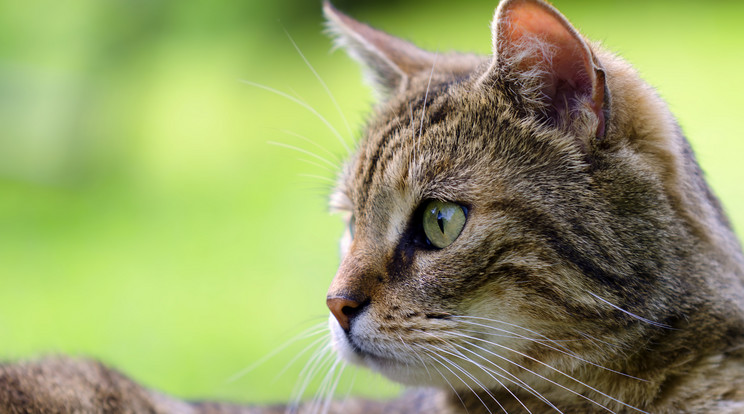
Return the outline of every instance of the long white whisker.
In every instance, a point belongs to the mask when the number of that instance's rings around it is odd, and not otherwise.
[[[412,178],[415,180],[418,169],[417,167],[418,165],[417,161],[419,156],[420,138],[416,140],[415,131],[415,121],[413,111],[413,105],[409,102],[408,104],[410,121],[411,139],[413,142],[414,147],[413,152],[413,165],[411,171]]]
[[[460,351],[455,350],[456,354],[450,352],[430,344],[430,346],[440,351],[459,358],[471,363],[483,371],[499,384],[504,389],[521,405],[530,413],[531,412],[516,395],[497,378],[493,375],[497,375],[505,380],[509,380],[509,379],[498,373],[493,372],[489,370],[481,364],[466,356]],[[415,330],[416,331],[433,337],[438,340],[446,343],[451,346],[461,348],[467,351],[472,352],[465,347],[444,339],[425,331]],[[494,401],[504,410],[499,401],[493,396],[489,390],[469,374],[466,373],[472,380],[479,384]]]
[[[516,335],[520,338],[534,342],[543,346],[561,353],[588,364],[607,371],[636,380],[644,382],[648,382],[648,380],[606,367],[591,361],[585,359],[579,356],[565,347],[559,344],[555,340],[548,338],[544,335],[519,326],[496,320],[486,318],[472,317],[464,317],[464,318],[481,319],[499,323],[503,323],[512,326],[523,329],[542,337],[547,341],[554,344],[560,348],[560,349],[551,346],[540,340],[529,338],[513,332],[492,326],[469,321],[459,321],[463,323],[495,330]],[[453,316],[453,318],[463,318],[462,316]],[[488,333],[482,332],[481,333],[489,335]]]
[[[485,334],[490,336],[507,338],[512,339],[523,339],[536,342],[544,340],[532,338],[525,337],[516,333],[512,334],[505,333],[503,334],[481,331],[477,331],[472,329],[468,330],[464,329],[461,331],[465,331],[475,333],[480,333]],[[495,328],[491,330],[504,331],[498,328]],[[468,323],[467,321],[463,323]]]
[[[426,106],[428,98],[429,91],[434,70],[438,56],[439,55],[435,55],[430,72],[430,73],[424,98],[421,118],[419,132],[419,137],[423,136],[422,135],[423,124],[426,110]]]
[[[416,351],[408,344],[404,341],[400,334],[397,335],[403,345],[407,347],[416,358],[421,362],[429,377],[431,378],[431,374],[428,369],[428,366]]]
[[[305,136],[289,130],[283,129],[282,128],[281,132],[294,137],[302,140],[312,145],[322,151],[330,157],[331,157],[332,161],[336,164],[340,163],[341,161],[338,156],[331,151],[326,148],[315,141]]]
[[[348,384],[348,386],[343,398],[341,399],[340,408],[340,409],[344,409],[343,408],[350,395],[357,377],[357,371],[353,371],[352,377]]]
[[[566,348],[559,349],[549,345],[542,341],[526,337],[516,334],[518,339],[523,339],[531,341],[547,348],[571,357],[588,364],[607,371],[636,380],[644,382],[649,382],[647,380],[630,375],[601,365],[592,361],[590,361],[579,356],[574,352],[563,350]],[[469,330],[461,330],[461,332],[465,332],[478,333],[486,335],[500,336],[502,335],[496,335],[485,332]],[[489,328],[494,328],[487,325],[479,324],[477,323],[464,321],[463,323]],[[555,340],[547,340],[552,343],[556,343]]]
[[[277,146],[293,150],[309,156],[321,161],[326,164],[335,169],[339,165],[319,155],[312,152],[296,146],[284,143],[273,141],[267,141],[268,144]]]
[[[636,319],[654,326],[667,329],[673,329],[672,327],[666,324],[647,319],[622,308],[600,297],[592,292],[586,292],[598,300],[610,306],[615,309],[620,311]]]
[[[489,414],[493,414],[486,403],[481,399],[478,393],[474,391],[472,387],[457,374],[448,367],[444,362],[446,362],[458,368],[461,372],[465,372],[465,371],[447,358],[432,351],[422,348],[426,353],[427,351],[432,359],[436,360],[456,378],[464,385],[468,388],[473,395],[478,399]]]
[[[613,397],[599,390],[548,364],[528,355],[498,343],[491,342],[483,339],[459,333],[452,332],[452,334],[466,338],[484,342],[504,349],[517,354],[533,361],[550,369],[605,397],[622,405],[637,411],[647,414],[648,413]],[[608,411],[613,412],[613,411],[597,402],[581,394],[543,376],[507,358],[484,348],[479,348],[490,354],[506,361],[549,382],[589,401]]]
[[[298,176],[308,178],[318,179],[319,180],[333,184],[336,184],[336,180],[323,176],[311,174],[298,174]]]
[[[438,372],[442,379],[446,382],[460,402],[465,410],[465,412],[469,414],[469,410],[468,410],[467,406],[457,390],[456,390],[452,384],[446,377],[436,366],[432,364],[432,368],[433,368]],[[431,356],[430,356],[434,361],[440,363],[438,364],[442,364],[442,363],[438,361]]]
[[[526,383],[510,372],[484,356],[462,345],[456,344],[452,344],[479,357],[501,371],[502,373],[497,372],[482,365],[483,364],[478,364],[479,368],[487,372],[496,375],[505,380],[513,383],[544,402],[552,408],[561,413],[563,412],[560,410],[546,398]],[[506,387],[504,387],[520,404],[524,406],[520,400]],[[469,342],[465,341],[466,344],[480,348],[480,347]]]
[[[320,168],[329,172],[335,173],[336,171],[337,170],[331,168],[326,165],[320,163],[314,162],[314,161],[302,158],[298,158],[297,160],[304,163]]]
[[[285,349],[296,342],[316,335],[323,332],[326,329],[316,329],[321,325],[325,325],[325,323],[317,324],[305,329],[294,337],[290,339],[280,346],[262,357],[253,363],[229,377],[226,381],[227,383],[231,383],[241,378]],[[307,333],[313,329],[317,330]]]
[[[330,122],[311,106],[305,102],[284,92],[278,90],[274,88],[257,83],[246,80],[240,80],[242,83],[271,92],[277,95],[285,98],[299,105],[312,113],[324,124],[328,127],[330,131],[334,134],[348,153],[352,153],[346,142],[338,131]]]
[[[317,373],[320,366],[326,365],[333,355],[331,351],[331,344],[327,343],[323,348],[316,352],[316,354],[308,361],[303,369],[300,373],[299,378],[303,378],[302,382],[298,383],[299,387],[296,385],[293,391],[294,395],[287,409],[290,413],[294,413],[299,407],[300,400],[312,379]]]
[[[327,334],[326,336],[318,338],[305,347],[298,353],[275,375],[275,379],[280,377],[303,355],[313,347],[320,347],[318,344],[329,339]]]
[[[336,357],[335,361],[333,362],[331,366],[323,377],[322,381],[320,386],[316,392],[315,396],[310,404],[311,409],[310,413],[318,413],[321,407],[321,400],[324,400],[331,385],[335,376],[337,367],[341,362],[340,358]]]
[[[349,137],[353,139],[353,134],[350,125],[341,108],[331,91],[325,82],[302,52],[292,37],[286,29],[284,29],[285,33],[289,39],[293,46],[307,66],[311,71],[319,82],[327,94],[332,102],[345,125],[348,131]]]
[[[324,404],[322,408],[321,413],[325,414],[328,413],[329,409],[337,387],[339,383],[345,369],[347,365],[342,362],[338,373],[335,380],[330,388],[328,393]]]
[[[481,364],[476,362],[459,351],[453,353],[430,344],[429,346],[433,347],[439,351],[461,359],[474,365],[485,372],[510,394],[530,413],[532,413],[505,385],[490,372],[486,369]],[[461,371],[484,390],[497,404],[505,413],[506,411],[495,396],[479,381],[471,374],[458,367]],[[445,341],[451,346],[456,344],[449,343],[450,341]]]
[[[586,339],[590,341],[599,347],[596,343],[604,344],[610,347],[619,349],[626,352],[629,348],[626,344],[620,344],[612,343],[608,341],[602,340],[591,335],[585,332],[576,330],[576,332],[580,335]]]
[[[475,361],[468,357],[469,361],[488,374],[496,381],[521,405],[529,412],[531,412],[519,398],[507,387],[498,379],[493,376],[494,374],[500,378],[513,383],[547,404],[559,412],[562,412],[538,392],[514,375],[509,372],[505,369],[494,362],[466,347],[455,343],[451,344],[473,354],[484,360],[503,372],[504,374],[494,371]]]
[[[493,322],[513,327],[519,329],[523,330],[529,333],[545,339],[545,340],[553,343],[557,346],[561,348],[570,353],[570,350],[555,342],[553,339],[549,338],[543,334],[533,330],[511,323],[501,320],[493,319],[489,318],[472,316],[457,315],[453,315],[451,317],[459,320],[466,319],[472,319]],[[488,325],[477,325],[487,327],[491,329],[497,329],[504,332],[516,335],[521,335],[514,332],[508,331]],[[469,322],[476,325],[478,324],[471,322]],[[525,336],[521,338],[527,339]]]
[[[546,377],[531,370],[507,358],[497,354],[485,348],[479,346],[469,341],[464,342],[469,345],[479,349],[518,367],[526,371],[563,389],[573,394],[585,399],[602,408],[610,412],[615,413],[612,410],[582,394],[575,391],[565,386],[547,378]],[[569,377],[570,378],[575,380],[573,377]]]

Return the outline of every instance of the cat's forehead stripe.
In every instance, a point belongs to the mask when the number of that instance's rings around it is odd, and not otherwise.
[[[409,160],[414,150],[420,150],[420,143],[427,133],[427,129],[444,121],[451,106],[442,103],[447,100],[441,96],[441,86],[429,92],[425,102],[423,96],[407,102],[406,106],[411,109],[404,111],[397,111],[395,116],[388,119],[383,128],[367,137],[366,150],[362,151],[356,173],[357,190],[366,189],[358,192],[358,200],[355,200],[359,208],[365,208],[371,193],[374,189],[373,184],[375,177],[384,174],[392,159],[403,151],[405,159]],[[403,162],[401,167],[406,168],[410,167],[410,162]]]

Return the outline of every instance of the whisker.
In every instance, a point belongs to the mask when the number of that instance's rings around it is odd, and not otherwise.
[[[318,329],[319,326],[324,326],[325,322],[320,324],[317,324],[305,329],[294,337],[288,340],[277,348],[262,357],[258,360],[229,377],[226,381],[226,383],[231,383],[236,381],[249,373],[291,345],[299,341],[316,335],[325,331],[325,328],[321,329]],[[307,333],[313,329],[317,330]]]
[[[528,337],[517,333],[487,325],[476,324],[468,321],[461,321],[460,323],[470,324],[480,326],[499,331],[504,332],[503,334],[488,332],[484,330],[476,330],[472,329],[468,330],[463,329],[462,331],[467,331],[484,334],[491,336],[513,339],[524,339],[532,342],[543,343],[553,342],[566,343],[586,341],[588,339],[581,339],[577,338],[571,339],[548,339]]]
[[[550,342],[570,353],[571,351],[563,346],[555,342],[543,334],[533,330],[526,328],[522,326],[511,323],[501,320],[494,319],[482,317],[459,315],[453,315],[452,318],[459,319],[474,319],[479,320],[499,323],[505,325],[524,330],[530,333],[538,336]],[[512,334],[519,335],[519,334],[510,331],[506,331],[500,328],[493,327],[489,325],[480,325],[473,322],[469,323],[498,330]]]
[[[465,332],[478,333],[496,337],[499,337],[513,339],[523,339],[535,342],[543,341],[537,339],[525,337],[515,333],[513,334],[502,334],[490,332],[480,331],[475,330],[471,329],[461,329],[461,331]],[[495,330],[504,331],[498,328],[493,329]],[[467,322],[461,322],[464,323],[469,323]]]
[[[429,345],[440,351],[452,356],[457,357],[471,363],[481,370],[485,372],[510,394],[531,414],[531,412],[506,386],[479,363],[466,356],[459,351],[455,354],[435,346],[433,345]],[[506,411],[495,396],[487,388],[471,374],[465,371],[462,372],[467,376],[484,390],[497,404],[505,413]],[[456,345],[449,342],[451,341],[445,341],[451,346]],[[458,367],[461,371],[462,369]]]
[[[666,324],[647,319],[631,312],[620,307],[606,300],[591,292],[586,292],[598,300],[610,306],[615,309],[620,311],[631,317],[654,326],[667,329],[672,329],[674,328]]]
[[[335,376],[337,367],[341,362],[340,358],[336,357],[330,368],[327,371],[322,380],[320,385],[313,398],[309,405],[311,413],[318,413],[321,407],[321,400],[325,400],[329,388]]]
[[[457,344],[452,344],[458,347],[477,356],[503,372],[504,373],[499,373],[480,364],[478,364],[479,368],[487,372],[496,375],[505,380],[511,382],[547,404],[549,406],[560,413],[563,412],[545,397],[526,383],[510,372],[484,356],[464,346]],[[506,387],[499,381],[500,384],[523,406],[525,405]],[[472,346],[477,346],[466,341],[466,343]],[[527,407],[523,407],[528,410]]]
[[[322,123],[326,125],[342,145],[348,153],[352,153],[346,142],[338,131],[330,122],[311,106],[305,102],[284,92],[278,90],[274,88],[247,80],[240,80],[242,83],[261,89],[268,91],[285,98],[299,105],[307,110],[317,117]]]
[[[547,341],[561,348],[560,350],[541,341],[530,338],[508,331],[488,325],[478,323],[469,321],[460,321],[463,323],[510,333],[518,336],[518,338],[528,340],[546,347],[550,349],[568,356],[598,368],[629,378],[643,382],[649,382],[648,380],[641,378],[616,370],[606,367],[594,362],[581,357],[574,352],[557,343],[556,340],[550,339],[541,334],[519,326],[496,320],[486,319],[488,318],[471,317],[475,319],[484,319],[499,323],[503,323],[530,331],[542,337]],[[488,335],[488,333],[475,331],[475,333],[482,333]],[[463,316],[452,316],[454,317],[460,318]]]
[[[273,141],[267,141],[268,144],[277,146],[285,148],[296,151],[314,158],[326,164],[335,169],[339,165],[319,155],[312,152],[296,146],[284,143]]]
[[[474,340],[485,342],[492,345],[509,351],[524,357],[544,366],[549,369],[554,371],[603,396],[622,405],[642,413],[648,414],[647,412],[619,400],[597,389],[554,367],[533,357],[503,345],[467,335],[453,332],[451,334]],[[562,385],[503,356],[481,347],[478,348],[496,357],[504,360],[551,383],[564,389],[591,402],[608,411],[614,412],[607,407],[581,394]],[[477,346],[469,342],[470,345]]]
[[[275,376],[275,380],[280,377],[303,355],[313,347],[319,347],[319,344],[323,342],[328,340],[328,335],[321,337],[316,339],[305,347],[286,364]]]
[[[457,374],[448,367],[444,362],[446,362],[458,368],[461,372],[465,373],[465,371],[447,358],[440,355],[436,353],[423,348],[425,352],[428,352],[431,358],[437,361],[464,385],[468,388],[473,395],[478,399],[489,414],[493,414],[486,403],[482,400],[478,393],[474,391],[472,387]]]
[[[497,354],[489,350],[479,346],[469,341],[464,342],[469,345],[482,350],[488,353],[514,365],[524,370],[565,390],[573,394],[585,399],[602,408],[610,412],[614,413],[615,412],[603,405],[582,394],[575,391],[563,385],[549,379],[544,376],[533,371],[507,358]],[[569,376],[569,378],[575,380],[574,378]]]
[[[626,351],[630,349],[627,344],[620,344],[612,343],[608,341],[602,340],[586,333],[578,330],[576,332],[583,337],[589,341],[593,343],[599,348],[599,345],[595,344],[598,343],[606,345],[610,347],[619,349],[623,351]]]
[[[431,378],[431,374],[428,369],[428,366],[420,356],[410,345],[405,342],[400,334],[397,335],[403,345],[407,347],[416,358],[421,362],[429,377]]]
[[[433,345],[429,345],[434,348],[453,356],[463,359],[466,361],[471,363],[486,373],[513,397],[527,412],[532,413],[516,395],[497,378],[493,375],[497,375],[505,380],[509,380],[509,379],[498,373],[489,370],[481,364],[466,356],[461,352],[457,350],[457,354],[453,354],[443,349],[441,349]],[[414,331],[432,336],[436,339],[444,342],[451,346],[458,347],[470,352],[467,348],[427,332],[419,330]],[[503,409],[499,401],[493,396],[489,390],[469,374],[466,373],[472,380],[479,384],[494,401]]]
[[[343,412],[343,408],[350,396],[354,386],[357,376],[357,371],[352,371],[352,376],[350,382],[349,380],[348,386],[343,398],[341,400],[339,409],[342,413]]]
[[[467,406],[457,390],[456,390],[452,384],[446,377],[436,366],[437,365],[432,365],[432,369],[433,367],[440,375],[442,379],[446,382],[460,402],[465,410],[466,414],[469,414],[469,410],[468,410]],[[441,362],[437,361],[437,360],[430,356],[430,358],[434,359],[435,362],[439,362],[441,365]]]
[[[422,112],[419,131],[419,137],[422,137],[423,124],[426,110],[426,106],[428,98],[428,95],[430,88],[431,81],[436,63],[438,56],[439,55],[435,55],[430,72],[430,73],[425,94],[422,108]]]
[[[294,414],[299,407],[300,401],[311,380],[317,373],[320,367],[327,364],[332,359],[333,355],[331,351],[331,344],[328,343],[320,349],[313,356],[306,364],[302,371],[300,373],[299,378],[303,379],[301,383],[298,382],[293,389],[291,402],[287,407],[287,411]]]
[[[335,173],[336,171],[326,165],[320,163],[314,162],[314,161],[302,158],[298,158],[297,160],[304,163],[320,168],[329,172]]]
[[[302,52],[292,37],[286,29],[284,29],[285,33],[296,50],[304,62],[319,82],[327,94],[341,118],[345,125],[347,129],[349,136],[353,141],[353,134],[350,125],[341,108],[330,89],[309,61]],[[348,146],[346,150],[350,152]]]
[[[568,356],[590,365],[612,373],[643,382],[648,382],[648,380],[643,379],[599,364],[581,357],[571,351],[564,351],[563,349],[559,349],[549,345],[542,341],[520,336],[515,339],[524,339],[543,346],[547,348]],[[492,336],[509,337],[504,335],[491,334],[487,332],[468,330],[463,329],[459,332],[467,332]],[[488,327],[487,325],[475,324],[479,326]],[[554,339],[549,341],[555,343]]]
[[[333,184],[336,184],[336,180],[323,176],[311,174],[298,174],[298,176],[308,178],[318,179],[319,180]]]
[[[487,358],[462,345],[452,343],[453,345],[477,356],[503,372],[503,374],[492,370],[476,362],[469,358],[467,359],[488,374],[495,380],[521,405],[529,412],[531,412],[519,398],[507,387],[499,380],[492,375],[495,375],[512,383],[518,387],[523,389],[540,400],[544,402],[549,406],[559,412],[562,412],[546,398],[533,388],[510,372]],[[474,345],[470,343],[466,341],[467,344]]]
[[[409,116],[410,122],[411,136],[411,140],[413,140],[414,147],[412,161],[413,159],[412,178],[416,179],[417,166],[417,162],[420,143],[420,139],[417,140],[415,136],[415,122],[412,105],[409,101],[408,106],[410,114]]]
[[[342,362],[338,373],[334,381],[327,394],[323,407],[321,411],[322,414],[328,413],[335,391],[339,383],[345,369],[347,365]]]
[[[338,155],[329,150],[315,141],[305,136],[289,130],[281,129],[280,132],[294,137],[302,140],[312,145],[322,151],[326,154],[331,157],[335,165],[338,165],[341,161]]]

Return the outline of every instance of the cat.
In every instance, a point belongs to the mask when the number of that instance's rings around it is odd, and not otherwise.
[[[333,346],[342,359],[364,366],[413,388],[391,402],[356,399],[328,402],[328,413],[595,413],[744,413],[744,256],[722,207],[705,182],[691,149],[665,104],[625,61],[586,39],[552,6],[540,0],[503,0],[492,22],[492,57],[455,53],[432,53],[356,21],[325,3],[324,12],[336,42],[362,63],[381,98],[354,155],[346,163],[331,202],[347,219],[348,229],[342,241],[342,261],[327,293]],[[239,413],[310,412],[316,405],[256,407],[180,401],[144,388],[95,361],[58,358],[0,366],[0,412],[100,412]]]

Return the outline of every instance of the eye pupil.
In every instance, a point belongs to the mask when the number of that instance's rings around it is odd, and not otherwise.
[[[445,222],[443,217],[441,213],[441,211],[438,212],[437,222],[442,233],[445,233],[444,224]]]

